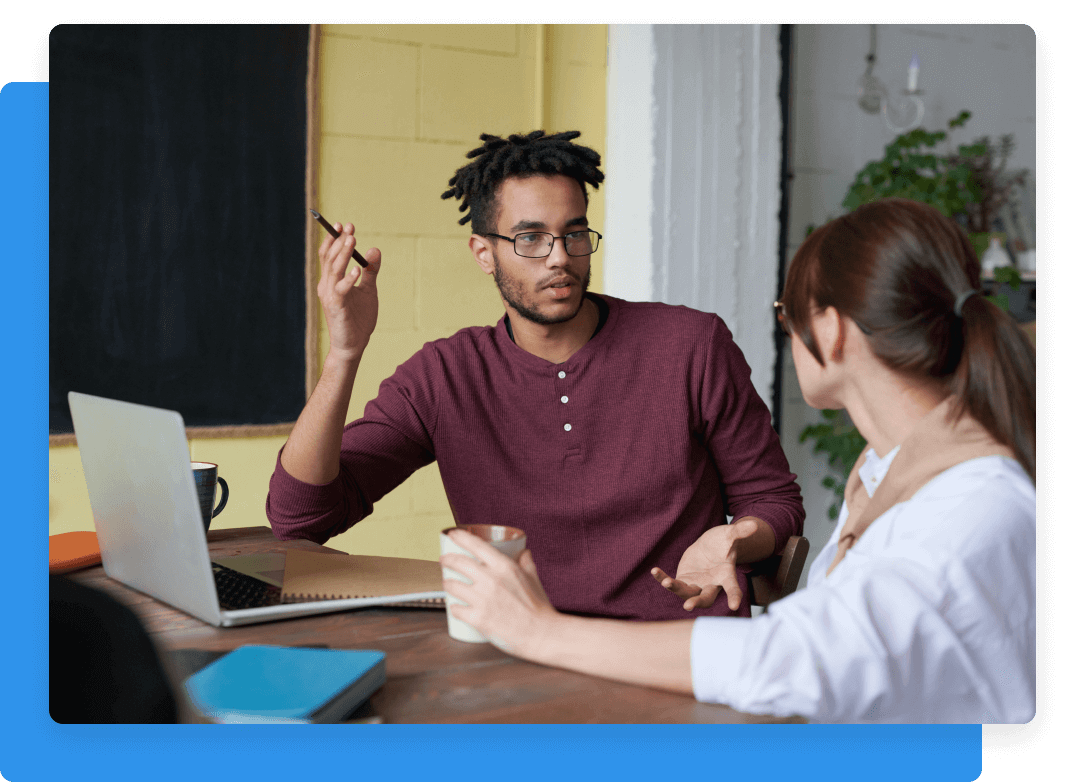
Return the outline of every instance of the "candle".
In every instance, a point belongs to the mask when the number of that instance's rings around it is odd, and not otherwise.
[[[917,92],[918,82],[919,60],[917,54],[914,53],[908,69],[908,84],[907,88],[908,92]]]

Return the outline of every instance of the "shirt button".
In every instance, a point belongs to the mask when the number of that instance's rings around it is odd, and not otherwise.
[[[568,423],[564,425],[564,430],[567,431],[571,431],[572,427],[571,424]]]
[[[561,398],[561,402],[564,404],[568,402],[568,396],[563,395]]]
[[[567,377],[565,371],[559,371],[558,374],[559,379]]]

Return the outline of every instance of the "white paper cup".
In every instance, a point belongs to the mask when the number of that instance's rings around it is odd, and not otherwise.
[[[516,561],[526,546],[527,539],[525,533],[518,528],[495,525],[473,524],[449,528],[441,531],[440,536],[441,554],[456,553],[465,555],[478,559],[452,541],[447,533],[455,529],[462,529],[480,538],[498,550]],[[454,617],[450,609],[453,604],[467,605],[451,595],[446,594],[448,631],[450,637],[460,641],[475,643],[486,643],[488,639],[468,624]],[[447,567],[443,567],[443,578],[456,580],[466,583],[473,583],[467,577]]]

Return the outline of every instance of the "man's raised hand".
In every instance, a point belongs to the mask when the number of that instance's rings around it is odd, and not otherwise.
[[[355,264],[350,271],[346,271],[355,244],[354,226],[348,222],[345,227],[336,222],[335,228],[340,234],[337,239],[330,236],[325,237],[318,250],[321,272],[317,292],[324,311],[330,342],[329,353],[346,362],[359,360],[375,328],[378,315],[378,297],[376,283],[382,257],[378,249],[372,248],[364,255],[369,265],[364,269]]]

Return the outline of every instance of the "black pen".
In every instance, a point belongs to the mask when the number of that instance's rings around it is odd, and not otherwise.
[[[328,221],[314,209],[309,210],[314,217],[328,232],[332,237],[337,239],[340,235]],[[352,252],[352,256],[363,269],[368,266],[367,262],[357,250],[356,245]]]

